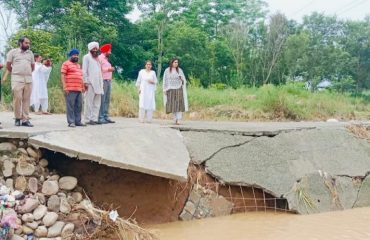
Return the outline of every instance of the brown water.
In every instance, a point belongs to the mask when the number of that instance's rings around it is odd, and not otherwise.
[[[253,213],[239,214],[218,218],[185,222],[178,222],[160,225],[156,226],[152,228],[159,236],[161,240],[302,240],[370,240],[370,208],[359,208],[351,210],[303,216],[298,215],[279,213]]]

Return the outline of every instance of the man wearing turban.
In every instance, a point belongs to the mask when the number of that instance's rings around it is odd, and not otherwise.
[[[89,53],[83,57],[83,76],[84,82],[87,88],[85,95],[85,107],[84,112],[85,114],[86,124],[95,125],[100,123],[98,120],[101,102],[102,93],[104,95],[103,88],[103,78],[101,68],[101,64],[98,59],[99,53],[99,44],[96,42],[90,42],[88,46]]]
[[[83,79],[83,74],[80,66],[78,62],[79,51],[76,49],[71,49],[69,53],[69,60],[64,62],[61,68],[61,80],[63,85],[63,89],[65,93],[66,106],[67,118],[68,126],[73,128],[77,126],[87,126],[81,122],[82,98],[82,94],[85,90]]]
[[[101,100],[101,104],[99,116],[99,122],[104,124],[107,123],[115,123],[109,117],[109,109],[111,90],[112,73],[115,69],[112,66],[109,61],[109,57],[111,53],[112,44],[104,44],[100,49],[101,53],[99,57],[99,61],[100,61],[102,67],[103,81],[103,87],[104,93]]]

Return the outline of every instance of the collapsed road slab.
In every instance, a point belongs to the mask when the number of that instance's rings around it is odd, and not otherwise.
[[[102,125],[79,128],[68,128],[66,122],[65,115],[32,115],[32,123],[36,126],[32,128],[22,127],[15,127],[13,122],[11,113],[0,113],[3,127],[0,131],[0,137],[5,138],[20,138],[29,139],[29,143],[39,147],[62,153],[71,157],[75,157],[82,160],[90,160],[113,167],[140,172],[161,177],[183,181],[187,181],[187,171],[190,160],[188,152],[183,142],[183,139],[179,131],[174,129],[165,127],[159,124],[141,124],[135,119],[117,118],[115,124]]]
[[[295,182],[304,176],[311,173],[320,171],[339,176],[365,176],[370,168],[370,146],[367,141],[357,138],[351,134],[344,128],[323,128],[319,129],[304,130],[281,133],[274,137],[259,137],[240,146],[231,148],[227,148],[219,152],[205,163],[206,171],[221,181],[228,184],[260,187],[269,193],[277,197],[282,196],[290,191]]]

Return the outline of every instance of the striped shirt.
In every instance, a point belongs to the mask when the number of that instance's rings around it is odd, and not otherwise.
[[[65,91],[76,91],[81,92],[83,89],[83,75],[82,70],[79,64],[78,63],[74,63],[69,60],[68,60],[63,63],[63,64],[61,68],[61,73],[66,75],[65,76]]]

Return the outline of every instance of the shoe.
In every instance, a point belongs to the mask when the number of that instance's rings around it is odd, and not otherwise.
[[[104,120],[108,123],[114,123],[116,122],[110,119],[106,119]]]
[[[96,126],[97,125],[100,125],[104,123],[100,121],[95,121]]]
[[[71,123],[67,125],[69,126],[67,127],[75,128],[77,126],[73,123]]]
[[[100,120],[99,119],[98,124],[107,124],[109,123],[105,120]]]
[[[76,122],[75,126],[83,127],[87,127],[85,126],[87,125],[81,122],[77,123]]]
[[[85,124],[92,125],[96,125],[98,124],[94,121],[91,120],[89,121]]]
[[[27,120],[21,123],[23,124],[20,125],[28,127],[33,127],[35,126],[31,124],[29,120]]]
[[[20,119],[16,119],[15,122],[15,126],[21,126],[21,120]]]

